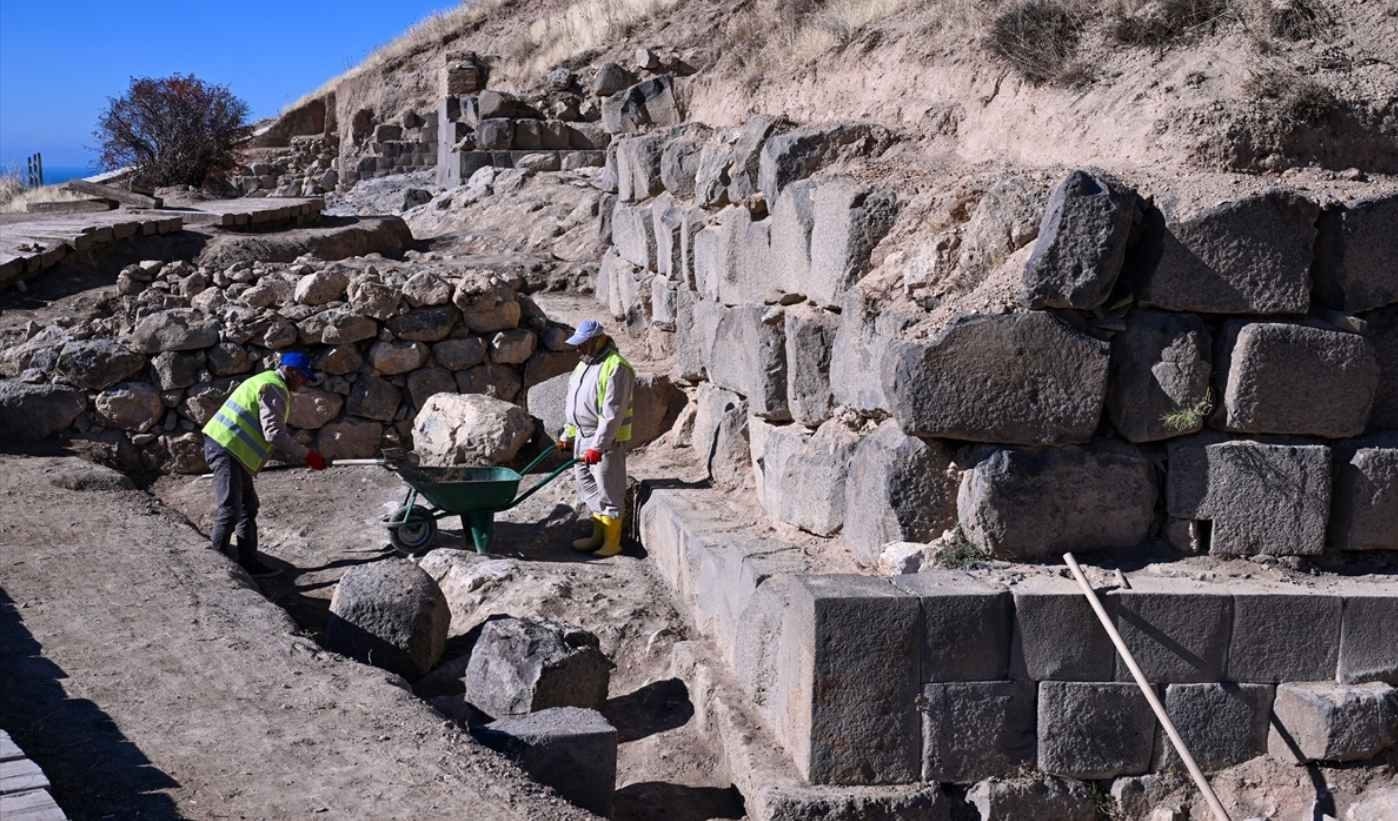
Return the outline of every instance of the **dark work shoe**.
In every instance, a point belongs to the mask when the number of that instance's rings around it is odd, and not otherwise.
[[[279,576],[282,570],[270,567],[264,564],[259,560],[255,560],[249,564],[242,566],[251,578],[263,578]]]

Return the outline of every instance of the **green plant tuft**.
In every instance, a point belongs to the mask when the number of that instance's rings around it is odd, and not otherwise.
[[[1187,431],[1199,428],[1214,409],[1211,392],[1206,392],[1205,396],[1192,406],[1184,407],[1163,413],[1160,419],[1163,425],[1174,431]]]
[[[955,526],[955,542],[936,555],[936,564],[944,569],[955,570],[962,569],[986,557],[982,550],[968,539],[960,523]]]

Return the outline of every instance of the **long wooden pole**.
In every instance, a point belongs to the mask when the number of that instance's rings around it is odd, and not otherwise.
[[[1184,762],[1193,779],[1219,821],[1232,821],[1185,745],[1154,691],[1102,606],[1097,596],[1077,562],[1071,553],[1064,553],[1064,559],[1096,614],[1174,746]]]

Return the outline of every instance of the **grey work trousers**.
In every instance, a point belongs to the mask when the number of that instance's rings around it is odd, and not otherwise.
[[[613,518],[622,518],[626,486],[626,453],[624,447],[619,446],[603,453],[601,461],[595,465],[588,465],[581,461],[574,464],[574,474],[581,499],[587,504],[594,513]],[[580,457],[585,447],[576,454]]]
[[[258,539],[256,519],[259,508],[259,502],[252,475],[231,452],[210,438],[205,437],[204,456],[212,471],[217,508],[210,535],[212,547],[245,568],[258,562]],[[237,538],[235,553],[231,544],[234,534]]]

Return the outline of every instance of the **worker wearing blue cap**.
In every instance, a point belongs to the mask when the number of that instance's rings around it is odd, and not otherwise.
[[[211,531],[212,547],[233,559],[252,577],[276,576],[280,571],[266,566],[258,557],[256,519],[259,503],[253,480],[275,449],[317,471],[325,469],[324,457],[295,440],[286,427],[290,411],[290,393],[317,382],[308,355],[296,351],[282,354],[278,368],[251,377],[239,385],[203,429],[205,437],[204,454],[213,474],[218,509]],[[236,554],[230,552],[232,536],[237,533]]]
[[[578,351],[580,359],[570,378],[565,410],[566,428],[557,446],[579,453],[574,472],[580,495],[593,512],[593,534],[572,543],[575,549],[603,557],[614,556],[621,552],[624,495],[626,487],[626,447],[632,436],[633,402],[636,375],[633,366],[621,356],[615,343],[595,320],[585,320],[566,342]]]

